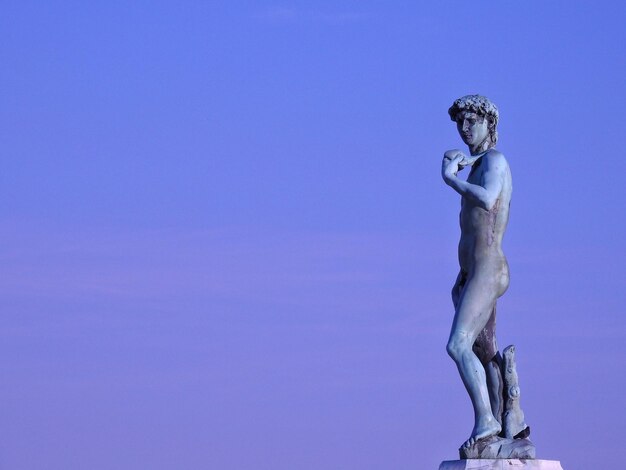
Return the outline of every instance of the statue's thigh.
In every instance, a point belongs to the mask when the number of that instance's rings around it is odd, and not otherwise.
[[[451,292],[452,301],[455,309],[457,308],[462,291],[466,281],[466,275],[461,270],[457,277]]]
[[[491,316],[493,308],[497,299],[497,293],[495,287],[488,285],[479,277],[473,277],[468,280],[458,304],[453,325],[453,333],[455,332],[468,334],[473,341],[477,338],[479,334],[486,326]]]

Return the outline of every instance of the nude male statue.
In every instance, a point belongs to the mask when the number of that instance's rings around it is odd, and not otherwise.
[[[511,172],[503,154],[496,150],[498,110],[492,102],[480,95],[469,95],[455,100],[449,111],[450,118],[456,122],[459,135],[469,148],[470,156],[457,149],[445,152],[442,165],[442,177],[447,184],[462,196],[460,218],[461,236],[458,249],[460,270],[452,291],[455,315],[446,351],[455,362],[474,408],[475,422],[470,438],[462,445],[467,449],[479,440],[500,434],[502,428],[502,393],[501,358],[495,341],[495,323],[496,301],[507,290],[509,283],[508,264],[500,245],[507,225],[512,188]],[[471,167],[467,180],[460,179],[456,174],[466,166]]]

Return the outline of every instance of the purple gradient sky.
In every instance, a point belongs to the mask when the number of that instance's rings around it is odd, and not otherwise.
[[[500,147],[512,166],[515,189],[505,248],[512,270],[512,285],[499,307],[499,345],[517,344],[524,408],[541,458],[560,459],[566,470],[590,470],[600,455],[620,456],[626,412],[625,224],[624,143],[626,8],[623,2],[444,2],[310,1],[306,2],[3,1],[0,17],[0,140],[2,147],[1,197],[0,470],[218,469],[249,470],[435,469],[442,459],[453,459],[472,426],[470,402],[444,349],[453,313],[448,293],[456,274],[458,197],[439,179],[442,152],[462,145],[445,111],[457,96],[478,91],[493,99],[501,110]]]

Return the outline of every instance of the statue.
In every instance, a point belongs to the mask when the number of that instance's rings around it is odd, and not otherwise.
[[[485,97],[478,95],[469,95],[456,100],[449,110],[450,117],[456,123],[459,134],[469,149],[469,156],[457,149],[445,152],[442,165],[442,176],[446,184],[461,195],[460,227],[461,235],[458,250],[460,271],[452,289],[452,298],[455,309],[455,314],[447,348],[448,353],[454,361],[472,402],[475,420],[471,435],[460,448],[461,458],[534,458],[534,447],[528,439],[529,431],[519,404],[519,388],[514,357],[515,347],[507,347],[504,360],[498,350],[495,333],[496,321],[496,302],[506,291],[509,285],[509,267],[501,246],[508,220],[512,189],[512,178],[507,160],[495,147],[498,138],[497,127],[499,116],[497,107]],[[466,167],[471,167],[467,180],[460,179],[457,174]]]

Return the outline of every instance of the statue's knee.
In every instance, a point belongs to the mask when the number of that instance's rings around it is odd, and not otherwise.
[[[457,353],[456,347],[455,346],[452,341],[449,341],[446,346],[446,351],[447,353],[452,359],[456,359]]]
[[[446,350],[449,356],[455,361],[460,360],[461,357],[471,349],[469,342],[467,338],[462,336],[460,337],[451,337],[446,347]]]

